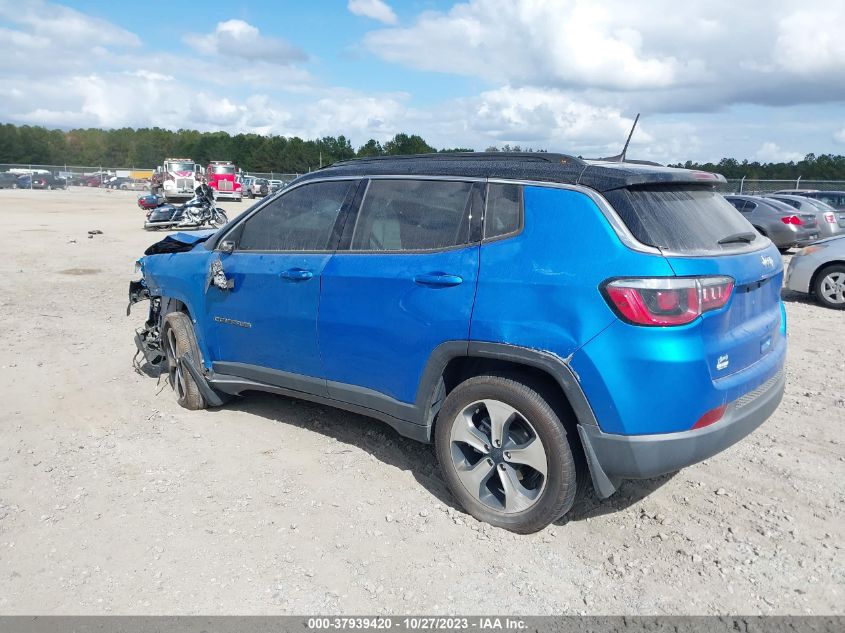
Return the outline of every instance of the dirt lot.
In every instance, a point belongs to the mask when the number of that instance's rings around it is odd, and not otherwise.
[[[375,420],[311,404],[258,393],[219,410],[193,413],[178,408],[170,391],[132,370],[132,330],[142,321],[145,307],[126,318],[127,289],[135,258],[158,236],[143,232],[133,193],[75,189],[65,192],[0,191],[0,213],[5,229],[0,235],[0,316],[0,378],[5,386],[0,422],[0,614],[323,613],[726,613],[761,614],[845,613],[844,506],[845,316],[793,295],[786,296],[791,335],[787,394],[778,412],[752,436],[715,458],[660,480],[626,483],[615,497],[600,503],[592,494],[565,521],[527,538],[482,525],[455,508],[438,472],[431,448],[406,440]],[[230,216],[247,207],[229,203]],[[104,231],[89,240],[87,230]]]

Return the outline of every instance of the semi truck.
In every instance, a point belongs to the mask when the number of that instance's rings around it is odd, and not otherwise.
[[[201,167],[189,158],[166,158],[161,166],[157,167],[151,181],[151,189],[152,193],[163,197],[168,201],[193,198],[194,191],[201,181],[202,173]]]
[[[239,202],[242,200],[243,192],[241,183],[237,181],[237,170],[235,165],[230,161],[211,161],[206,168],[206,174],[207,182],[214,191],[217,199],[231,199]]]

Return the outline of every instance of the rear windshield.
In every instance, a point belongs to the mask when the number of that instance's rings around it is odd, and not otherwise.
[[[698,254],[710,254],[757,248],[761,238],[751,224],[720,194],[707,187],[695,186],[681,186],[674,184],[624,188],[608,191],[603,193],[637,240],[644,244],[679,253]],[[757,237],[750,244],[741,240],[719,245],[719,240],[749,233]]]

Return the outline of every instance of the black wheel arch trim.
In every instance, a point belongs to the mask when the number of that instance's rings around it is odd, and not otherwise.
[[[593,426],[598,426],[594,413],[581,387],[579,379],[569,363],[570,357],[565,359],[551,353],[534,349],[498,343],[471,341],[468,345],[468,356],[500,359],[533,367],[541,370],[553,377],[566,396],[572,408],[578,423]]]
[[[423,442],[431,442],[439,385],[448,363],[457,358],[486,358],[503,360],[536,368],[550,375],[558,384],[567,398],[580,425],[597,426],[596,418],[568,361],[548,352],[504,344],[462,340],[445,341],[437,346],[430,355],[419,382],[414,403],[406,403],[379,392],[363,387],[234,362],[214,361],[208,381],[210,387],[223,393],[236,394],[250,390],[267,391],[323,403],[386,421],[401,434]]]

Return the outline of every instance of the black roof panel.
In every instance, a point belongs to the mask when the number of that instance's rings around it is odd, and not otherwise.
[[[628,186],[665,183],[693,183],[707,185],[726,182],[720,174],[667,167],[656,164],[636,161],[618,162],[587,160],[562,154],[539,152],[535,153],[475,152],[471,153],[444,153],[398,156],[367,157],[338,162],[300,177],[299,181],[335,176],[400,175],[443,176],[547,181],[569,184],[579,184],[601,191]]]

